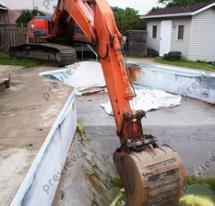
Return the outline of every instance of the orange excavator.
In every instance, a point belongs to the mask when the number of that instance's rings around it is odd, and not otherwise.
[[[97,48],[99,58],[103,71],[114,114],[117,130],[117,134],[120,138],[121,146],[114,152],[114,163],[121,178],[126,192],[126,204],[129,206],[177,206],[178,202],[183,186],[184,178],[185,174],[182,162],[177,153],[167,145],[159,146],[156,138],[151,135],[147,135],[143,133],[141,121],[145,115],[145,111],[135,111],[132,106],[132,100],[135,96],[124,60],[121,47],[122,37],[116,25],[113,13],[106,0],[59,0],[54,14],[50,22],[46,19],[33,19],[30,26],[33,33],[40,33],[41,37],[50,38],[56,36],[64,25],[75,24],[81,29],[85,37],[86,42],[93,44]],[[44,26],[40,29],[46,32],[34,32],[34,27],[37,23]]]

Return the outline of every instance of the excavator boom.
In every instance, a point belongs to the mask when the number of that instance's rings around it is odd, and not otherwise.
[[[125,187],[126,195],[126,202],[128,206],[176,206],[178,202],[183,185],[184,177],[184,169],[180,158],[176,152],[168,146],[159,146],[155,138],[151,135],[147,135],[143,134],[141,120],[145,115],[145,111],[136,111],[131,107],[131,102],[135,95],[130,82],[122,53],[121,45],[122,37],[116,25],[115,19],[112,11],[106,0],[93,0],[89,1],[81,0],[63,0],[60,7],[67,11],[84,33],[92,44],[95,44],[98,50],[99,58],[103,71],[113,111],[117,129],[117,133],[120,139],[121,147],[117,149],[114,155],[114,160],[116,167]]]

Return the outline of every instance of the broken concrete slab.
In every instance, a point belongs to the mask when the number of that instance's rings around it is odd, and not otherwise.
[[[0,92],[4,90],[4,89],[8,89],[10,86],[10,75],[8,74],[0,74]]]
[[[78,95],[79,95],[103,91],[106,84],[105,83],[104,76],[103,76],[101,64],[95,61],[85,61],[83,62],[79,62],[72,65],[68,66],[64,69],[40,73],[40,75],[51,79],[54,79],[66,85],[76,88],[76,91]]]

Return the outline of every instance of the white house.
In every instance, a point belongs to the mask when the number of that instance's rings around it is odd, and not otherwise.
[[[178,51],[182,52],[183,57],[190,60],[200,60],[210,62],[215,62],[215,2],[211,3],[204,3],[187,6],[177,6],[164,8],[159,10],[148,13],[147,15],[143,17],[147,22],[147,33],[148,31],[147,44],[148,48],[151,48],[157,50],[161,56],[171,51]]]

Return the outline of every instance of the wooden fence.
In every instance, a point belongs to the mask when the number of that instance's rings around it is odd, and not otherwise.
[[[26,33],[26,29],[24,27],[15,25],[0,25],[0,51],[8,52],[10,48],[10,47],[20,45],[26,43],[27,39]]]
[[[128,32],[127,44],[127,48],[128,52],[135,53],[139,54],[146,55],[147,51],[147,43],[146,45],[147,37],[147,32],[143,30],[132,30]]]

